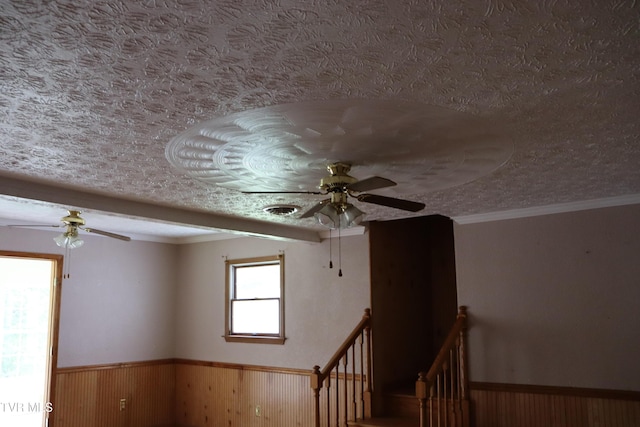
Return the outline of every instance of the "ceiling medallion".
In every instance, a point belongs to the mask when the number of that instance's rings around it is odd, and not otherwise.
[[[314,189],[325,174],[327,165],[337,162],[349,162],[359,176],[386,176],[399,184],[389,191],[409,194],[442,189],[472,181],[495,170],[508,160],[513,150],[512,143],[493,129],[485,120],[462,112],[406,101],[376,100],[334,100],[275,105],[236,113],[203,122],[175,137],[168,144],[164,153],[171,165],[188,176],[209,184],[242,191],[301,191]]]

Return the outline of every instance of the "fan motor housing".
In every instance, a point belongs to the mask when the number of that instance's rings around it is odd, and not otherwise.
[[[352,177],[348,175],[340,175],[338,176],[330,176],[322,179],[321,181],[320,188],[330,193],[337,192],[345,192],[348,185],[357,182],[357,179]]]
[[[357,179],[347,174],[351,168],[351,164],[339,162],[338,163],[334,163],[327,166],[327,170],[331,173],[331,175],[321,179],[320,188],[329,193],[341,192],[345,192],[347,186],[358,181]]]
[[[78,226],[81,225],[85,225],[85,220],[78,215],[80,215],[80,211],[71,210],[70,212],[69,210],[69,215],[62,218],[62,222],[68,225]]]

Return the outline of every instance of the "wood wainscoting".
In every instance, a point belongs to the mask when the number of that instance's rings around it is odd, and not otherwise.
[[[540,386],[471,382],[470,387],[471,391],[472,411],[475,427],[547,427],[551,426],[566,427],[640,427],[640,392],[632,392],[564,387]]]
[[[55,427],[170,427],[242,426],[305,427],[312,425],[314,409],[313,391],[308,380],[312,370],[278,368],[178,359],[62,368],[57,369],[57,383],[53,414],[50,426]],[[120,399],[126,399],[124,410],[120,410]]]
[[[312,425],[314,412],[313,395],[309,380],[311,370],[279,368],[177,359],[65,368],[58,368],[56,376],[57,383],[51,427],[174,427],[239,426],[305,427]],[[640,427],[640,392],[633,392],[471,382],[470,395],[472,406],[472,424],[476,427]],[[124,410],[120,410],[120,399],[126,399]]]
[[[202,426],[243,426],[306,427],[311,425],[314,413],[313,394],[309,381],[310,370],[302,370],[195,361],[178,359],[176,363],[176,425],[181,427]]]
[[[56,375],[56,389],[51,427],[157,427],[174,425],[175,377],[175,361],[172,359],[118,364],[86,366],[69,368],[58,368]],[[120,409],[121,399],[125,399],[124,408]]]

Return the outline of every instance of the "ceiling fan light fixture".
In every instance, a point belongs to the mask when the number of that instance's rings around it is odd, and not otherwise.
[[[83,246],[84,242],[78,235],[77,230],[70,230],[72,231],[67,231],[54,238],[53,239],[58,246],[65,248],[73,249]]]
[[[361,223],[364,218],[364,213],[358,209],[358,208],[351,204],[347,204],[346,208],[342,215],[342,220],[348,224],[346,227],[347,228],[358,225]]]
[[[318,223],[330,229],[344,229],[359,225],[364,217],[364,213],[350,203],[341,204],[329,203],[323,207],[320,211],[316,212],[314,215]]]

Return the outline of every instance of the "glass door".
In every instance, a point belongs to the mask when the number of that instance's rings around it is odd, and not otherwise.
[[[58,263],[55,254],[49,258],[34,254],[10,255],[6,252],[0,252],[0,426],[27,427],[41,427],[47,425],[48,416],[54,409],[51,401],[52,369],[55,365],[57,326],[57,293]]]

